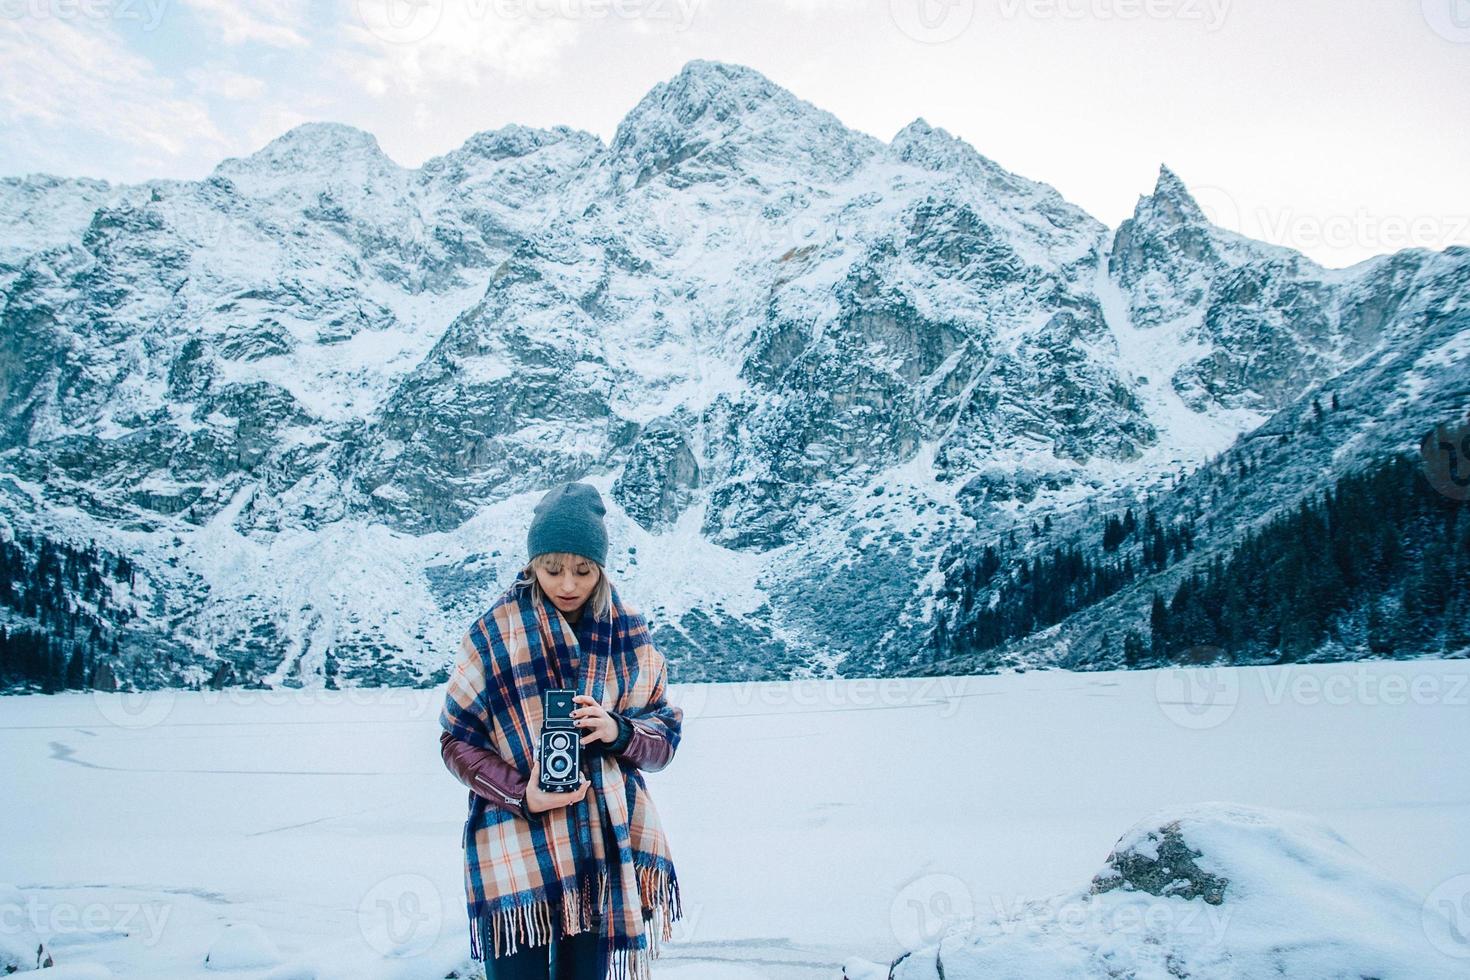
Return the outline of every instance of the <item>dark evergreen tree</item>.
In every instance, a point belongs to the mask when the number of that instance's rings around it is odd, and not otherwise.
[[[1455,654],[1466,647],[1465,611],[1470,593],[1469,505],[1433,490],[1414,461],[1398,456],[1340,478],[1333,487],[1292,507],[1261,528],[1248,531],[1226,556],[1216,555],[1207,569],[1182,580],[1165,609],[1156,601],[1149,617],[1154,651],[1168,658],[1192,642],[1222,647],[1234,660],[1277,660],[1287,662],[1313,656],[1328,639],[1381,656],[1413,651]],[[1353,623],[1360,623],[1362,636],[1352,634]]]
[[[1144,642],[1140,634],[1136,630],[1130,629],[1125,633],[1124,644],[1124,664],[1131,668],[1141,666],[1145,661],[1147,654]]]

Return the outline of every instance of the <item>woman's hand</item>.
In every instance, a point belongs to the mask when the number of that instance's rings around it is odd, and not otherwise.
[[[591,696],[579,694],[572,699],[582,705],[571,712],[574,722],[584,733],[579,740],[583,746],[600,739],[610,743],[616,740],[619,731],[617,721]],[[547,792],[539,789],[539,759],[533,758],[529,781],[525,793],[527,809],[533,812],[540,812],[578,802],[584,798],[590,783],[585,774],[580,775],[578,789],[572,792]]]
[[[610,743],[616,740],[619,732],[618,723],[595,699],[588,695],[578,693],[572,700],[585,706],[572,710],[571,715],[578,726],[588,733],[581,738],[581,743],[584,747],[591,742],[598,740]]]
[[[570,792],[549,792],[539,789],[539,758],[533,757],[531,771],[525,793],[526,808],[532,812],[539,813],[550,809],[567,806],[583,800],[591,783],[584,774],[579,774],[579,784],[577,790]]]

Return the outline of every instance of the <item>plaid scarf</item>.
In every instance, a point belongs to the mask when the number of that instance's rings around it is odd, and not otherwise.
[[[530,821],[471,792],[464,834],[466,892],[474,959],[484,959],[486,932],[493,933],[493,956],[516,951],[518,934],[530,946],[552,940],[553,915],[560,915],[560,934],[569,935],[597,927],[616,979],[647,980],[661,939],[671,938],[672,922],[681,916],[678,884],[665,835],[640,769],[622,766],[612,753],[585,753],[592,785],[580,802],[538,813]],[[495,752],[528,776],[541,729],[543,689],[570,687],[664,737],[677,749],[682,729],[682,710],[666,701],[666,662],[653,646],[644,618],[612,589],[610,615],[598,618],[584,606],[575,632],[545,594],[537,604],[529,580],[520,579],[477,620],[462,640],[439,724],[454,737]],[[607,838],[616,839],[616,853],[608,853]]]

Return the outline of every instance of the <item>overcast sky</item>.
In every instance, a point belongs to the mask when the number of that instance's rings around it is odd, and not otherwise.
[[[0,0],[0,176],[40,172],[132,182],[153,177],[202,178],[224,157],[248,154],[300,121],[337,120],[372,132],[391,158],[409,167],[461,144],[471,133],[512,123],[581,127],[609,141],[619,121],[649,89],[695,57],[746,64],[853,127],[886,141],[917,116],[946,129],[1013,172],[1047,183],[1112,227],[1128,215],[1165,163],[1189,186],[1213,221],[1247,234],[1296,248],[1333,268],[1398,248],[1470,243],[1470,0],[315,0]]]

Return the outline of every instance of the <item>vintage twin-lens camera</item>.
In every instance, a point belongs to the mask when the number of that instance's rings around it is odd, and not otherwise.
[[[574,792],[580,783],[581,743],[581,731],[570,714],[576,706],[573,698],[577,691],[569,689],[550,689],[543,692],[543,723],[539,738],[539,788],[547,792]]]

